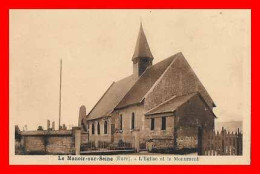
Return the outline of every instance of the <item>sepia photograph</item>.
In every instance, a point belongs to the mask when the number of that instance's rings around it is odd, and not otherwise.
[[[9,11],[9,46],[10,62],[9,69],[10,77],[9,86],[10,106],[9,129],[10,163],[15,164],[56,164],[65,165],[104,164],[108,165],[121,164],[143,165],[206,164],[216,165],[235,164],[250,164],[251,126],[251,10],[208,9],[136,10],[39,10],[14,9]]]

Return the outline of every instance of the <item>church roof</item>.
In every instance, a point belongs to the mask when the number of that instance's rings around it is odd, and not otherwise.
[[[113,82],[111,85],[89,113],[87,116],[87,120],[91,120],[100,118],[106,116],[110,116],[113,111],[127,107],[133,105],[141,103],[152,90],[159,82],[164,76],[164,74],[168,72],[174,64],[175,60],[179,57],[185,60],[185,59],[181,52],[174,55],[154,65],[150,66],[144,71],[140,77],[139,77],[134,74],[116,82]],[[132,60],[134,61],[139,58],[143,58],[144,57],[153,59],[148,43],[141,24],[140,28],[135,50]],[[201,89],[198,91],[202,92],[203,96],[207,98],[207,102],[212,103],[214,107],[215,105],[205,89],[202,84],[199,85]],[[188,96],[183,96],[173,103],[168,104],[176,106],[180,104],[187,99]],[[167,109],[168,105],[163,107]],[[170,107],[173,108],[173,106]]]
[[[145,95],[151,88],[155,83],[161,76],[174,59],[177,58],[178,54],[175,54],[175,55],[168,58],[154,65],[147,68],[145,72],[144,72],[133,86],[125,96],[122,100],[117,106],[116,109],[124,108],[124,107],[135,104],[140,103]]]
[[[196,93],[191,93],[191,94],[175,97],[177,96],[175,96],[159,105],[154,108],[150,110],[145,113],[146,117],[148,115],[153,115],[163,113],[172,113],[181,106],[194,96],[198,94]]]
[[[181,96],[174,96],[168,100],[167,100],[159,105],[146,112],[145,115],[147,116],[159,114],[172,113],[189,101],[191,99],[196,96],[200,97],[200,98],[205,104],[205,105],[209,107],[206,102],[203,98],[199,92],[196,92]],[[212,116],[216,117],[214,113],[209,108],[209,111],[214,115]]]
[[[154,65],[149,67],[139,78],[134,75],[132,75],[121,80],[116,82],[113,82],[111,86],[107,90],[97,103],[89,113],[87,117],[88,120],[102,118],[100,117],[108,116],[114,109],[138,103],[141,101],[144,96],[150,89],[163,73],[171,63],[177,56],[178,54],[170,57]]]
[[[147,68],[143,74],[139,77],[132,75],[125,78],[119,81],[113,83],[107,90],[97,103],[89,113],[87,117],[88,120],[97,119],[106,116],[108,116],[115,110],[121,109],[129,106],[141,103],[143,100],[159,79],[163,77],[165,72],[167,71],[178,57],[183,57],[182,53],[178,53],[153,65]],[[168,107],[172,109],[178,106],[187,100],[195,94],[190,94],[192,95],[179,96],[174,99],[174,103],[169,102],[169,105],[165,105],[157,109],[165,109],[166,112]],[[213,102],[209,95],[207,93],[203,87],[202,94],[204,91],[203,97],[208,96],[210,102]],[[160,112],[155,110],[152,112]],[[153,109],[157,108],[157,106],[154,108]]]
[[[137,77],[133,75],[131,75],[119,81],[115,82],[114,81],[111,85],[93,108],[89,113],[87,117],[87,119],[95,119],[100,118],[104,116],[108,116],[113,110],[115,107],[122,99],[125,95],[130,89],[133,86],[137,79]]]
[[[138,58],[149,58],[153,59],[153,56],[150,50],[145,34],[143,28],[141,23],[140,28],[137,40],[135,49],[132,59],[133,61]]]

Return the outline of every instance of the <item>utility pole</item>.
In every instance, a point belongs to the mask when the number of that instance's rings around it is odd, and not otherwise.
[[[61,128],[61,94],[62,80],[62,58],[60,61],[60,82],[59,97],[59,126],[58,130],[62,129]]]

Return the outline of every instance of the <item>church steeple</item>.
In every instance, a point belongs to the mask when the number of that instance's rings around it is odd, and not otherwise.
[[[138,36],[134,53],[132,58],[133,64],[133,73],[139,76],[146,70],[146,68],[152,65],[153,57],[153,56],[150,50],[145,34],[143,30],[143,27],[141,22]]]

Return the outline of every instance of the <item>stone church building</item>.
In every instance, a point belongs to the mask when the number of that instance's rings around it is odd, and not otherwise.
[[[192,148],[196,148],[198,127],[202,127],[210,130],[214,130],[214,121],[216,117],[213,112],[214,102],[186,60],[182,53],[178,53],[153,65],[154,58],[150,50],[142,25],[141,24],[132,60],[133,72],[131,75],[111,84],[110,86],[89,113],[87,115],[85,106],[81,106],[79,114],[79,124],[82,128],[82,143],[93,142],[98,147],[101,141],[116,145],[120,142],[130,143],[133,147],[146,148],[147,142],[153,142],[154,148],[171,148],[175,149]]]

